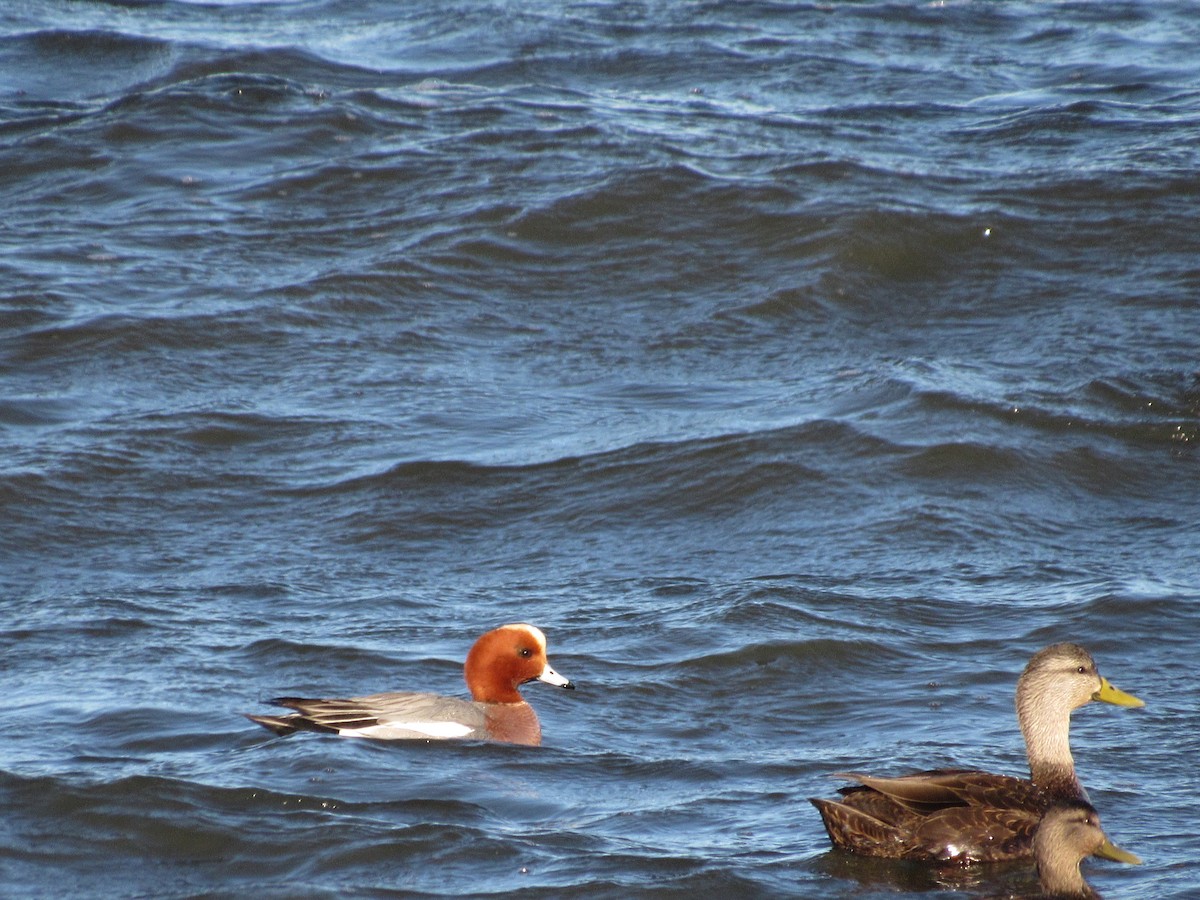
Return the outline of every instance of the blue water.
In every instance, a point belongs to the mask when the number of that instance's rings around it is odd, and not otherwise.
[[[1037,884],[1027,864],[948,874],[834,854],[808,798],[834,790],[830,772],[963,765],[1021,774],[1025,760],[1011,702],[1027,657],[1053,640],[1084,643],[1112,682],[1146,700],[1145,710],[1081,709],[1071,728],[1076,762],[1111,837],[1146,864],[1085,863],[1088,880],[1108,897],[1185,898],[1200,894],[1195,802],[1200,723],[1190,677],[1200,636],[1200,241],[1200,22],[1191,3],[713,3],[27,2],[0,7],[0,665],[7,701],[0,713],[0,882],[9,896],[195,897],[482,896],[518,891],[536,897],[1027,897]],[[545,735],[542,748],[275,738],[240,717],[278,695],[340,696],[406,688],[462,695],[461,660],[477,635],[508,620],[537,623],[575,693],[528,686]]]

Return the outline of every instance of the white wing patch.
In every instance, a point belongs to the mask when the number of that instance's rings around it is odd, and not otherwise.
[[[474,733],[475,729],[462,723],[446,721],[433,721],[431,722],[410,722],[386,724],[378,724],[358,729],[341,729],[338,733],[342,736],[381,739],[411,739],[421,736],[436,739],[464,738]]]

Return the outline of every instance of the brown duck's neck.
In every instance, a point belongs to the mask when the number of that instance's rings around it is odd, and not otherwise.
[[[1023,696],[1019,690],[1017,701],[1018,719],[1025,740],[1032,782],[1052,799],[1088,799],[1077,778],[1069,743],[1070,710],[1056,710],[1036,706],[1031,697]]]
[[[1031,781],[1045,794],[1048,802],[1063,800],[1077,800],[1089,802],[1088,795],[1078,779],[1073,764],[1063,764],[1030,759]]]
[[[1059,863],[1040,863],[1038,867],[1040,884],[1044,895],[1053,898],[1071,898],[1071,900],[1098,900],[1099,896],[1086,882],[1081,874],[1078,861],[1071,863],[1063,861]]]

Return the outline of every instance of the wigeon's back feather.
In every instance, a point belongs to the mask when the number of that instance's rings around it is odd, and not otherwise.
[[[554,671],[547,661],[545,636],[540,630],[529,624],[511,624],[490,631],[477,639],[467,657],[463,672],[473,699],[469,701],[427,693],[383,693],[344,699],[313,699],[282,697],[270,701],[298,711],[289,715],[247,715],[249,719],[282,736],[305,730],[384,740],[425,739],[474,739],[533,745],[540,744],[541,734],[537,716],[518,691],[521,684],[536,680],[571,690],[574,684]]]
[[[1062,642],[1043,649],[1033,656],[1017,683],[1017,714],[1026,743],[1031,780],[971,770],[935,769],[890,779],[848,774],[858,785],[841,789],[839,799],[812,798],[834,846],[865,855],[959,864],[1030,857],[1033,852],[1033,836],[1046,809],[1056,801],[1087,801],[1086,793],[1077,778],[1068,744],[1071,711],[1096,699],[1122,706],[1143,706],[1140,700],[1116,688],[1099,674],[1091,656],[1080,646]]]

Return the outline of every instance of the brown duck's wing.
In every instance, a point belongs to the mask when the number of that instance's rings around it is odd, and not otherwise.
[[[892,778],[883,778],[859,774],[849,774],[845,776],[852,778],[868,789],[879,792],[906,809],[918,815],[927,816],[942,810],[966,806],[1007,809],[1014,808],[1038,813],[1045,807],[1045,799],[1040,791],[1030,782],[1024,779],[978,771],[942,769],[925,771]]]
[[[843,789],[844,794],[866,790],[876,792],[885,796],[895,803],[918,815],[927,815],[939,809],[964,805],[964,801],[954,789],[958,778],[969,773],[964,770],[930,770],[889,778],[873,776],[861,773],[839,773],[839,776],[859,782],[860,787]]]
[[[915,827],[915,821],[923,816],[886,794],[867,786],[858,785],[840,789],[841,800],[837,801],[842,805],[893,827]]]
[[[1040,820],[1040,814],[1027,810],[977,806],[947,808],[924,818],[912,835],[912,849],[910,858],[929,859],[937,862],[965,865],[978,862],[994,862],[1032,857],[1032,839]]]
[[[923,861],[938,864],[959,865],[1024,858],[1032,855],[1032,837],[1040,818],[1037,814],[1024,810],[966,806],[948,807],[922,817],[898,806],[889,808],[887,798],[864,791],[848,795],[844,801],[813,798],[809,801],[818,809],[834,847],[852,852],[877,857]],[[891,819],[878,818],[872,811],[880,811]]]
[[[1032,782],[1026,779],[983,772],[975,773],[963,773],[957,780],[956,791],[970,807],[1009,810],[1032,816],[1037,821],[1047,806],[1047,797]]]
[[[845,802],[818,798],[808,798],[819,812],[832,843],[840,849],[871,856],[898,859],[906,856],[910,846],[907,828],[874,817],[870,812]]]

